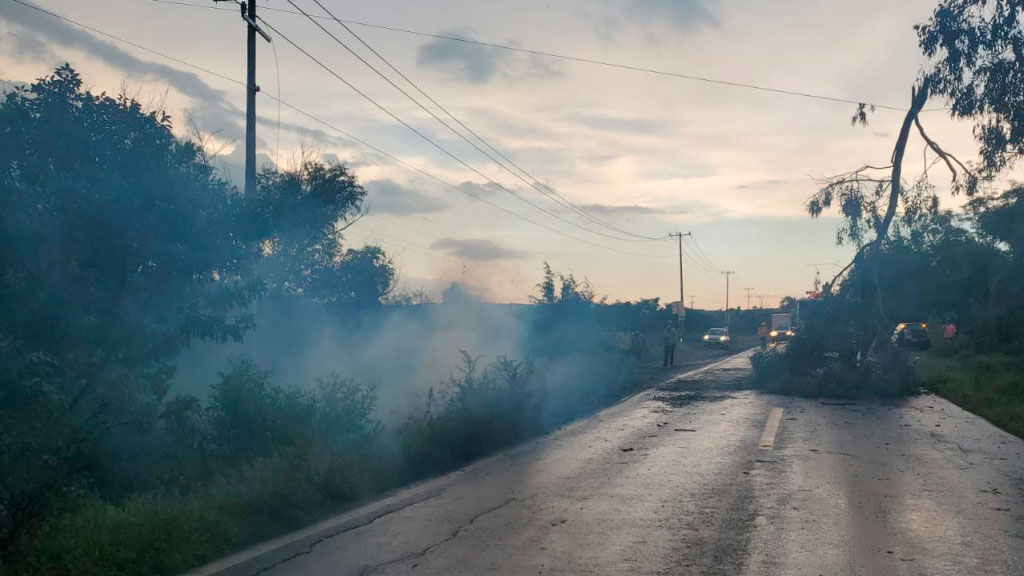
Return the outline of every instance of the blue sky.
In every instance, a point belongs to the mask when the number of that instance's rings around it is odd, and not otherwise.
[[[901,113],[876,110],[867,129],[850,127],[852,105],[688,81],[359,26],[352,29],[452,113],[533,176],[597,217],[642,236],[661,236],[670,231],[691,231],[716,268],[734,270],[730,303],[746,303],[746,287],[769,302],[810,289],[817,264],[847,260],[852,249],[834,246],[834,219],[810,220],[802,205],[817,187],[814,178],[874,163],[887,163]],[[753,84],[897,106],[904,105],[923,61],[911,26],[926,19],[936,3],[926,0],[839,2],[800,0],[766,3],[731,0],[397,1],[321,1],[342,18]],[[277,38],[281,96],[288,102],[450,183],[582,242],[517,219],[348,140],[286,107],[279,113],[273,101],[260,98],[259,148],[263,161],[294,162],[302,145],[351,165],[368,188],[372,215],[349,230],[351,243],[378,242],[396,255],[404,285],[439,292],[448,282],[460,281],[482,297],[498,301],[524,301],[539,278],[542,262],[587,278],[609,299],[678,298],[677,258],[674,242],[625,242],[589,233],[527,205],[431,147]],[[242,160],[242,87],[63,23],[7,1],[0,4],[0,80],[30,80],[69,60],[96,90],[117,91],[123,84],[153,102],[163,100],[183,131],[188,117],[216,143],[227,144],[221,165],[236,179]],[[123,38],[234,78],[244,78],[244,29],[236,13],[139,0],[31,0],[34,4]],[[263,10],[265,19],[393,112],[493,180],[580,227],[595,228],[516,179],[430,118],[301,16]],[[718,308],[725,304],[725,278],[701,266],[692,247],[686,261],[688,294],[696,295],[698,307]],[[963,158],[974,157],[970,128],[934,111],[925,118],[930,134]],[[264,92],[278,93],[275,53],[260,41],[258,78]],[[920,171],[922,144],[912,141],[907,170]],[[260,7],[292,9],[285,0],[266,0]],[[313,0],[294,0],[301,8],[320,14]],[[324,22],[337,35],[357,45],[342,29]],[[933,172],[941,191],[947,176]],[[181,0],[212,7],[210,0]]]

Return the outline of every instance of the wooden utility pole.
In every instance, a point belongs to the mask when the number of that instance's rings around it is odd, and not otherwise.
[[[732,275],[736,273],[733,271],[725,271],[721,272],[726,276],[726,303],[725,307],[726,311],[725,320],[725,326],[727,330],[730,325],[729,298],[729,283],[731,274]]]
[[[753,288],[744,288],[744,289],[747,293],[747,310],[750,310],[750,299]]]
[[[683,268],[682,245],[682,240],[683,236],[691,236],[691,233],[685,233],[678,232],[674,233],[670,233],[669,236],[678,238],[679,260],[680,295],[679,312],[677,317],[678,325],[678,334],[681,343],[684,339],[685,313],[684,284]]]

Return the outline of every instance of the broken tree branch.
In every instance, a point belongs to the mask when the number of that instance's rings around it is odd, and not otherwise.
[[[872,243],[872,252],[876,252],[886,237],[890,226],[898,208],[901,191],[902,165],[911,128],[918,115],[928,100],[930,80],[926,77],[922,81],[920,86],[912,91],[911,105],[906,114],[892,155],[892,164],[891,183],[889,191],[889,200],[885,216],[876,229],[876,237]]]
[[[944,161],[952,175],[952,179],[956,181],[958,177],[958,173],[954,163],[966,174],[970,177],[974,176],[968,167],[963,164],[956,156],[946,151],[936,142],[928,136],[924,129],[919,117],[914,117],[914,123],[917,128],[920,135],[924,140],[929,148],[933,151]]]

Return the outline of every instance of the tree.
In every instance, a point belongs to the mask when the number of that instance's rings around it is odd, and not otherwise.
[[[795,312],[797,302],[795,298],[790,296],[786,296],[781,299],[778,307],[780,311],[789,312]]]
[[[555,273],[553,271],[548,262],[544,262],[543,275],[542,281],[535,286],[540,293],[540,297],[530,296],[531,303],[539,304],[553,304],[558,301],[558,297],[556,293]]]
[[[931,61],[924,75],[933,95],[944,97],[951,104],[950,113],[955,118],[975,120],[974,134],[979,146],[981,171],[988,176],[994,176],[1012,166],[1024,152],[1024,37],[1021,33],[1021,20],[1024,13],[1024,4],[1016,0],[943,0],[926,23],[915,26],[922,51]]]
[[[152,425],[157,405],[166,394],[176,355],[194,339],[237,340],[253,325],[246,307],[263,289],[251,270],[258,254],[253,240],[239,232],[240,199],[235,191],[216,177],[199,144],[174,137],[170,117],[159,111],[146,111],[135,99],[90,93],[69,65],[34,83],[7,93],[0,104],[0,378],[0,466],[5,480],[0,483],[0,550],[34,521],[85,481],[96,465],[99,441]]]
[[[837,242],[853,242],[860,248],[851,262],[827,286],[853,289],[862,305],[876,310],[881,322],[870,322],[880,327],[888,325],[878,267],[871,261],[881,257],[894,229],[901,228],[919,233],[923,223],[939,221],[941,210],[927,171],[940,161],[950,173],[952,192],[975,196],[984,182],[1009,167],[1024,153],[1024,39],[1018,29],[1024,5],[1012,0],[943,0],[927,22],[916,27],[921,50],[931,61],[913,87],[910,104],[895,143],[890,163],[882,166],[865,165],[852,171],[824,179],[820,190],[809,201],[806,208],[814,218],[837,204],[844,220],[837,232]],[[975,119],[975,134],[980,147],[980,169],[974,170],[944,149],[927,134],[921,116],[930,97],[941,97],[949,103],[951,117]],[[915,131],[926,145],[924,168],[920,176],[908,183],[903,174],[903,162],[909,138]],[[861,103],[853,117],[853,123],[866,124],[869,107]],[[871,288],[854,285],[853,279],[872,284]],[[861,313],[856,320],[864,323],[870,319]],[[867,267],[855,275],[851,272],[856,266]],[[842,285],[836,282],[849,273]]]
[[[306,296],[325,304],[337,311],[363,310],[380,305],[393,293],[397,280],[397,271],[391,258],[378,246],[365,246],[360,248],[345,250],[338,260],[309,270],[305,290]]]
[[[240,338],[253,324],[245,308],[263,289],[250,273],[256,245],[237,233],[239,197],[216,176],[197,145],[174,137],[170,118],[162,112],[146,111],[134,100],[83,91],[81,77],[68,65],[27,88],[8,93],[0,106],[0,242],[1,296],[4,313],[0,318],[0,331],[29,349],[46,351],[65,366],[78,365],[82,386],[73,403],[98,393],[122,405],[137,397],[160,400],[174,371],[171,361],[193,338],[223,340]]]
[[[259,174],[256,195],[246,199],[247,213],[254,235],[260,239],[264,257],[260,270],[266,277],[271,291],[283,294],[303,294],[322,271],[329,272],[338,268],[345,257],[344,231],[366,213],[363,204],[366,193],[354,174],[343,164],[326,163],[305,157],[295,170],[268,169]]]

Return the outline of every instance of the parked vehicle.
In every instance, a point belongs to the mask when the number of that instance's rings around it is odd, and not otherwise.
[[[769,339],[773,342],[786,341],[795,335],[792,323],[792,315],[788,313],[782,313],[778,314],[772,314],[771,319],[771,330],[769,333]]]
[[[730,338],[728,330],[724,328],[711,328],[703,335],[702,339],[704,347],[719,347],[725,349],[730,349]]]
[[[927,350],[930,346],[930,338],[927,329],[927,324],[923,323],[900,323],[896,327],[892,336],[893,343],[900,348],[908,349]]]

